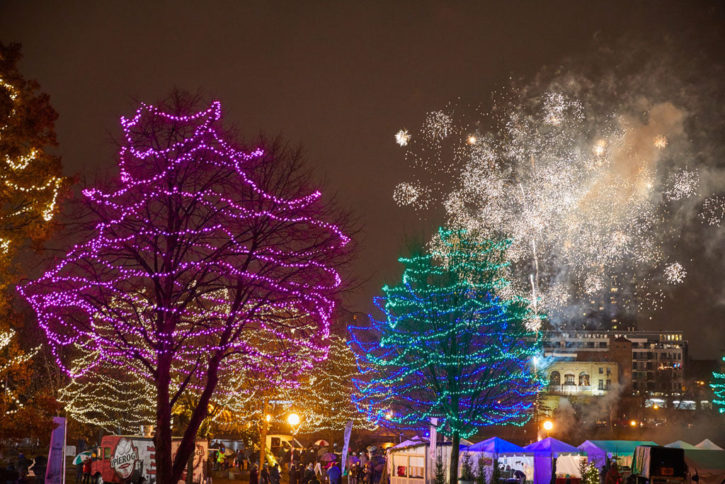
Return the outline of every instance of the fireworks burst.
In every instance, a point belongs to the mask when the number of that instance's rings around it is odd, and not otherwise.
[[[609,302],[625,312],[658,310],[665,293],[654,285],[662,271],[670,285],[683,281],[687,271],[677,263],[667,264],[666,239],[677,236],[667,219],[671,204],[697,196],[699,187],[699,172],[675,166],[666,147],[684,143],[684,111],[669,102],[647,103],[642,116],[642,103],[608,112],[595,93],[586,97],[579,89],[566,89],[561,84],[539,96],[524,94],[502,109],[497,105],[494,130],[481,134],[478,123],[464,123],[440,110],[428,113],[421,129],[421,138],[428,141],[424,149],[410,155],[413,167],[443,167],[454,177],[452,190],[440,190],[442,170],[424,180],[433,179],[432,185],[400,183],[393,196],[397,204],[419,208],[439,199],[446,211],[449,225],[481,237],[509,237],[514,239],[507,255],[511,262],[512,291],[529,293],[535,307],[555,319],[568,307],[583,300],[600,310]],[[703,207],[703,220],[712,225],[720,222],[725,214],[725,200],[713,200]],[[446,137],[459,141],[440,143]],[[609,293],[620,285],[622,290]],[[425,199],[419,195],[427,189]]]
[[[423,128],[425,135],[431,138],[439,140],[445,139],[451,133],[453,120],[449,115],[442,111],[434,111],[427,114]]]
[[[696,194],[699,182],[699,175],[697,172],[689,170],[685,168],[673,174],[668,180],[668,187],[664,194],[667,200],[672,201],[680,200],[694,196]]]
[[[407,145],[411,138],[411,136],[407,130],[403,129],[400,129],[395,135],[395,139],[397,144],[402,147],[407,146]]]
[[[679,262],[675,262],[670,264],[665,268],[664,273],[666,280],[671,284],[679,284],[683,282],[686,276],[687,272],[683,266]]]
[[[725,216],[725,196],[714,196],[704,200],[701,212],[698,214],[701,220],[706,224],[710,226],[720,226]]]
[[[408,206],[417,202],[421,195],[420,189],[411,183],[406,182],[402,182],[395,187],[393,195],[394,201],[400,206]]]

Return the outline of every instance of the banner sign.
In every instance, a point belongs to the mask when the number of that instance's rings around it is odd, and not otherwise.
[[[51,435],[48,459],[45,477],[45,484],[64,484],[65,480],[65,447],[66,425],[66,419],[62,417],[54,417],[53,422],[56,426]]]
[[[349,448],[349,444],[353,422],[354,421],[350,420],[346,424],[344,432],[344,441],[342,455],[341,469],[341,473],[344,475],[346,469],[348,452]]]

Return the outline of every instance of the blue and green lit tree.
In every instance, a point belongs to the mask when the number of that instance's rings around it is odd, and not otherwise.
[[[710,383],[710,386],[714,394],[713,402],[717,407],[720,414],[725,414],[725,356],[721,357],[720,371],[714,371],[712,374],[712,379]]]
[[[482,427],[511,424],[522,425],[530,419],[536,394],[541,385],[531,362],[540,349],[539,321],[525,298],[513,294],[504,275],[507,265],[504,254],[511,241],[475,240],[462,231],[439,229],[439,236],[430,253],[398,259],[405,267],[401,284],[383,287],[384,296],[375,298],[374,302],[385,317],[379,320],[371,317],[369,326],[349,326],[352,344],[362,376],[354,381],[359,393],[353,397],[358,409],[380,424],[411,429],[425,429],[432,418],[438,418],[438,431],[452,439],[450,482],[457,482],[459,440],[475,434]]]

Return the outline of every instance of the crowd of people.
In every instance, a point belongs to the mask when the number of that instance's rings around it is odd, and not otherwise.
[[[330,453],[326,447],[312,446],[306,449],[274,453],[274,460],[259,466],[259,452],[244,448],[233,451],[226,449],[222,443],[211,443],[215,448],[210,455],[208,463],[208,475],[212,475],[212,471],[224,471],[229,470],[248,471],[248,484],[280,484],[283,472],[287,474],[289,484],[341,484],[343,476],[340,454],[335,445]],[[385,466],[384,454],[372,448],[350,453],[347,458],[344,474],[347,478],[348,484],[380,484]]]
[[[315,457],[314,448],[312,452],[292,453],[286,465],[289,473],[289,484],[340,484],[343,476],[339,455],[332,453],[324,453],[323,458]],[[379,484],[385,467],[385,459],[383,455],[378,453],[369,454],[366,450],[359,452],[353,452],[348,456],[345,468],[345,474],[348,480],[348,484]],[[250,479],[249,484],[264,484],[254,482]]]

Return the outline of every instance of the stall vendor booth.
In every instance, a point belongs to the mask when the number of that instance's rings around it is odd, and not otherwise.
[[[498,462],[499,467],[503,479],[511,482],[516,481],[521,482],[517,477],[523,474],[525,482],[533,482],[534,476],[534,456],[532,452],[528,452],[521,447],[497,437],[493,437],[468,447],[464,452],[471,454],[474,467],[476,469],[479,459],[483,459],[486,476],[486,482],[490,482],[490,478],[493,468],[493,464],[494,460]]]
[[[582,461],[586,462],[586,453],[578,448],[553,438],[549,437],[524,447],[525,451],[532,452],[534,456],[534,484],[549,484],[554,473],[557,479],[569,479],[570,484],[576,484],[581,478],[580,466]]]
[[[607,460],[616,461],[619,468],[631,468],[632,459],[636,446],[647,445],[656,446],[656,442],[648,441],[610,440],[587,440],[577,447],[587,453],[589,461],[595,464],[600,470],[606,466]]]
[[[390,484],[424,484],[432,481],[435,475],[435,463],[431,462],[429,451],[429,439],[416,436],[392,447],[387,450],[387,471],[390,478]],[[446,483],[448,478],[448,468],[451,452],[451,442],[438,442],[436,446],[436,459],[440,458],[446,470],[445,473]],[[466,450],[472,443],[462,438],[459,450],[459,460]]]
[[[428,441],[415,436],[413,439],[406,440],[388,449],[387,454],[388,475],[390,476],[390,484],[424,484],[428,470],[428,461],[427,457]]]

